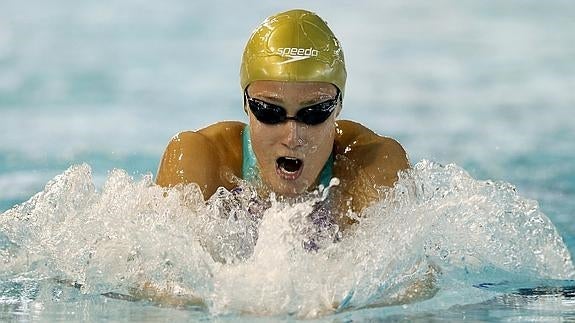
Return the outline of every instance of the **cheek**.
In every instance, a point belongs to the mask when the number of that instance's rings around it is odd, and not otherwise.
[[[277,140],[276,139],[277,135],[275,133],[273,129],[267,129],[266,127],[262,127],[256,126],[251,131],[251,138],[253,146],[270,146],[274,144]]]
[[[250,131],[252,147],[256,155],[257,159],[261,162],[267,159],[267,157],[272,155],[267,153],[272,151],[271,149],[275,144],[278,141],[277,136],[277,131],[272,127],[261,123],[256,120],[252,120],[253,116],[250,120]]]
[[[335,135],[335,123],[331,122],[322,127],[321,130],[321,136],[326,139],[333,139]]]
[[[250,116],[250,123],[249,123],[251,139],[253,147],[254,146],[259,145],[263,142],[266,137],[262,135],[266,132],[265,125],[259,122],[255,118],[251,113]]]
[[[320,126],[314,127],[309,127],[306,132],[307,134],[306,136],[310,144],[310,149],[315,151],[320,150],[331,149],[335,136],[335,124],[332,122]]]

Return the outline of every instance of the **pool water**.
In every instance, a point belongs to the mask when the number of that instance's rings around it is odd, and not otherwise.
[[[205,205],[193,187],[165,192],[153,184],[153,176],[166,143],[177,131],[199,128],[219,120],[244,120],[238,74],[241,51],[252,29],[267,15],[289,8],[278,4],[224,2],[207,4],[174,0],[158,3],[136,1],[78,2],[61,0],[33,6],[11,0],[0,3],[0,212],[0,319],[5,320],[134,320],[143,321],[207,319],[235,320],[312,318],[326,321],[355,319],[546,320],[573,319],[575,227],[575,126],[572,115],[575,99],[575,37],[574,4],[569,1],[517,1],[367,2],[359,9],[351,1],[336,6],[326,1],[292,4],[316,11],[329,22],[344,46],[349,76],[342,118],[359,121],[383,135],[397,138],[408,151],[413,168],[383,200],[364,211],[365,220],[334,245],[332,232],[316,237],[323,248],[311,253],[301,247],[314,229],[307,216],[321,194],[294,205],[276,199],[260,218],[245,212],[252,198],[249,187],[237,195],[222,190]],[[402,301],[415,282],[425,281],[430,270],[434,272],[433,297]],[[171,302],[132,297],[145,283],[170,291]]]

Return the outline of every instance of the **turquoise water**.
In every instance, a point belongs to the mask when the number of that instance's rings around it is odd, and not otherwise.
[[[165,144],[177,131],[200,128],[217,120],[244,120],[238,77],[238,66],[245,39],[266,15],[289,8],[282,4],[226,1],[212,4],[173,0],[158,3],[138,1],[62,1],[30,4],[11,0],[0,2],[0,210],[2,214],[2,275],[0,283],[1,319],[109,319],[160,320],[200,319],[216,315],[223,320],[254,319],[238,313],[260,311],[279,320],[295,317],[319,317],[324,320],[377,318],[423,320],[431,318],[493,320],[573,319],[572,274],[560,258],[575,251],[575,126],[572,115],[575,104],[575,22],[572,18],[575,6],[571,1],[462,1],[364,2],[360,8],[353,2],[296,2],[291,6],[310,8],[324,16],[341,40],[346,54],[349,76],[342,118],[360,121],[380,133],[400,140],[418,171],[404,181],[446,193],[442,196],[411,195],[397,210],[390,201],[373,207],[372,228],[359,227],[356,238],[342,241],[338,251],[329,247],[314,258],[293,249],[298,240],[274,241],[274,233],[283,232],[290,237],[286,218],[306,213],[306,203],[295,208],[295,215],[278,205],[275,215],[259,225],[260,240],[250,251],[261,257],[231,267],[196,261],[206,256],[193,236],[225,235],[239,228],[212,220],[218,200],[212,201],[212,210],[194,211],[199,223],[188,220],[189,210],[179,208],[180,192],[168,201],[159,200],[146,174],[154,174]],[[147,268],[139,274],[160,286],[174,280],[186,292],[209,296],[208,310],[192,306],[161,306],[154,302],[121,300],[100,295],[108,292],[127,293],[138,281],[137,268]],[[404,290],[407,283],[399,278],[405,270],[420,273],[428,262],[441,268],[440,292],[430,300],[402,306],[360,309],[387,295],[377,289]],[[494,220],[512,231],[482,232],[472,230]],[[324,311],[323,300],[350,304],[332,315]],[[541,214],[543,231],[535,233],[523,225]],[[113,266],[136,249],[141,256],[132,264]],[[57,278],[83,281],[81,289],[53,281]],[[369,250],[364,264],[351,256],[359,250]],[[337,261],[326,274],[322,256]],[[412,228],[404,228],[402,215],[415,221]],[[46,186],[50,180],[82,162],[90,166],[75,167]],[[9,209],[28,200],[38,192],[44,193],[17,209]],[[264,260],[269,255],[290,255],[285,259]],[[13,247],[6,237],[17,244],[29,243],[27,249]],[[237,236],[228,251],[239,251]],[[229,255],[214,245],[211,254]],[[543,259],[524,250],[542,250]],[[517,218],[499,217],[512,209]],[[191,192],[186,201],[199,208]],[[546,228],[548,217],[558,232]],[[438,250],[423,247],[440,243]],[[273,271],[268,281],[260,278]],[[23,220],[29,212],[34,220]],[[83,262],[90,254],[91,264]]]

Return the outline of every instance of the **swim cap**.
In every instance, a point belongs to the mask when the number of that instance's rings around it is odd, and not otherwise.
[[[324,20],[314,13],[304,10],[291,10],[274,15],[266,19],[252,34],[246,45],[243,55],[240,71],[240,83],[243,90],[252,82],[258,80],[291,81],[312,81],[333,83],[344,95],[346,72],[343,51],[339,42]]]

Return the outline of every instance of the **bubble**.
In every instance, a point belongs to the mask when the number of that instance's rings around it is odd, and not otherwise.
[[[342,233],[334,223],[329,190],[339,184],[336,178],[331,180],[329,189],[320,190],[300,199],[262,198],[246,183],[231,191],[221,188],[205,202],[197,185],[181,185],[167,189],[155,185],[149,175],[135,180],[122,170],[112,170],[100,191],[94,186],[89,165],[74,166],[48,183],[43,191],[0,215],[0,230],[3,236],[0,252],[0,265],[5,278],[25,274],[32,279],[52,278],[75,283],[86,294],[140,295],[146,287],[200,304],[211,314],[250,313],[261,315],[291,314],[300,317],[316,317],[348,309],[398,304],[433,296],[438,284],[464,278],[473,281],[483,276],[487,268],[496,268],[500,272],[538,278],[571,279],[575,276],[569,252],[549,219],[540,211],[536,202],[519,196],[513,186],[503,182],[475,180],[457,165],[442,165],[424,160],[403,173],[393,189],[382,190],[381,201],[373,204],[356,216],[358,223]]]

